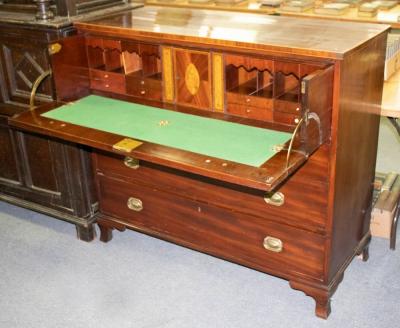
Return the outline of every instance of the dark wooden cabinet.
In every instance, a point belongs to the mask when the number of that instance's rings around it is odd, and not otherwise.
[[[358,253],[367,259],[370,237],[369,226],[378,133],[386,38],[388,26],[358,25],[328,21],[321,27],[317,23],[282,17],[267,17],[242,14],[233,17],[223,12],[145,7],[93,20],[75,23],[79,35],[58,41],[61,51],[51,56],[58,101],[13,117],[9,122],[17,129],[40,134],[93,148],[92,162],[99,207],[98,221],[103,241],[110,241],[113,230],[133,229],[244,265],[288,280],[291,286],[315,298],[317,316],[325,318],[330,314],[330,299],[343,278],[347,266]],[[265,139],[258,147],[254,136],[246,149],[273,153],[256,163],[240,161],[181,145],[191,138],[212,147],[219,142],[216,131],[237,122],[224,138],[222,148],[244,144],[245,134],[238,133],[239,126],[277,133],[288,133],[286,141],[269,145]],[[188,133],[171,140],[153,139],[143,132],[170,128]],[[132,125],[147,115],[153,116],[145,125]],[[211,129],[217,121],[225,126]]]
[[[36,79],[45,72],[51,70],[51,66],[48,47],[50,43],[74,32],[70,25],[58,29],[24,26],[4,23],[0,24],[0,88],[1,92],[0,117],[0,199],[57,217],[76,225],[78,238],[89,241],[93,239],[94,235],[93,225],[97,204],[93,191],[93,185],[90,168],[90,151],[82,147],[11,128],[8,123],[9,119],[29,109],[29,101],[31,90]],[[35,100],[37,104],[51,101],[56,97],[52,78],[46,78],[38,89]]]
[[[76,33],[70,19],[77,15],[98,15],[131,7],[126,1],[120,0],[35,1],[17,0],[5,0],[0,2],[0,199],[63,219],[76,225],[79,238],[88,241],[94,238],[93,224],[97,207],[97,201],[94,194],[90,160],[90,149],[40,135],[11,128],[8,123],[9,119],[29,109],[29,100],[35,81],[43,74],[52,70],[49,45]],[[53,77],[49,76],[39,85],[35,98],[36,105],[50,102],[57,98]],[[97,76],[94,80],[101,87],[104,83]],[[108,56],[107,61],[112,60],[112,56]]]

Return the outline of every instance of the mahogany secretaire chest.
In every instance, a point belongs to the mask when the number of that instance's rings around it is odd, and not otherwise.
[[[370,210],[376,157],[387,26],[301,19],[226,12],[145,6],[94,20],[74,23],[79,35],[62,40],[55,46],[58,51],[51,57],[58,102],[40,107],[11,119],[11,124],[18,128],[91,147],[99,210],[97,219],[103,241],[110,241],[112,229],[133,229],[286,279],[292,288],[299,289],[315,299],[317,316],[326,318],[330,311],[330,298],[343,277],[345,269],[356,255],[362,253],[365,260],[368,256]]]

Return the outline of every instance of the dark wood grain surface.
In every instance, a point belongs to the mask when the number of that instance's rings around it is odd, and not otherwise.
[[[324,237],[320,235],[270,222],[264,218],[251,216],[219,207],[205,202],[201,199],[194,200],[186,197],[188,190],[182,195],[164,191],[156,185],[149,186],[138,183],[131,184],[121,179],[100,176],[98,180],[102,214],[111,216],[122,222],[133,229],[144,230],[168,239],[191,246],[209,253],[266,271],[272,271],[278,275],[285,277],[289,277],[293,275],[308,276],[316,280],[321,280],[323,275]],[[282,252],[276,253],[266,250],[263,246],[263,239],[267,236],[271,236],[281,239],[284,245]],[[142,211],[133,211],[126,206],[129,197],[139,198],[143,205]],[[181,180],[177,176],[174,184],[179,184]],[[209,187],[211,192],[213,188],[212,183]],[[246,205],[252,206],[251,202]]]
[[[386,38],[383,36],[376,39],[338,67],[342,76],[340,88],[335,89],[340,93],[338,104],[339,110],[335,111],[332,118],[333,135],[338,135],[333,141],[332,150],[332,162],[335,166],[335,175],[331,177],[331,187],[336,190],[330,194],[334,197],[331,204],[333,208],[332,227],[333,234],[331,256],[330,277],[332,277],[343,264],[345,258],[348,258],[365,235],[369,233],[369,227],[374,179],[380,116],[380,106],[382,97],[385,48]]]
[[[105,153],[94,153],[94,160],[97,173],[110,177],[134,183],[139,183],[153,186],[158,189],[181,195],[185,197],[213,204],[228,210],[232,210],[305,230],[322,233],[326,231],[327,200],[328,186],[327,148],[323,147],[310,158],[302,168],[282,186],[277,189],[284,194],[286,199],[285,204],[279,207],[266,204],[264,200],[265,192],[224,182],[161,166],[144,161],[140,161],[139,168],[132,169],[124,165],[124,157],[117,155],[111,156]]]

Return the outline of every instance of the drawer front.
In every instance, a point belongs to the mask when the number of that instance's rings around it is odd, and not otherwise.
[[[264,110],[272,110],[273,106],[273,100],[271,99],[266,98],[247,95],[239,94],[231,92],[227,92],[227,100],[228,104],[240,104],[248,106],[257,107]]]
[[[128,76],[126,76],[126,93],[138,97],[143,97],[156,100],[161,100],[162,96],[162,84],[160,80],[151,79],[145,78],[139,78]]]
[[[263,109],[265,108],[260,108],[249,106],[234,104],[228,104],[227,108],[227,112],[232,115],[236,115],[247,118],[268,121],[272,121],[273,117],[273,112],[269,110]]]
[[[307,275],[314,278],[322,278],[324,258],[324,238],[320,235],[269,222],[263,219],[241,214],[178,196],[139,184],[132,184],[119,180],[103,177],[99,177],[100,210],[104,214],[117,218],[128,226],[151,233],[184,245],[264,271],[284,276],[291,274]],[[282,248],[279,252],[279,240],[282,244]]]
[[[236,211],[278,222],[284,222],[289,225],[313,231],[325,232],[328,192],[327,176],[316,172],[324,172],[327,168],[324,160],[325,152],[318,152],[278,190],[284,194],[285,200],[283,206],[276,206],[266,203],[264,199],[265,194],[261,191],[242,187],[229,185],[213,180],[141,161],[138,169],[127,168],[122,157],[113,157],[105,155],[95,154],[93,159],[99,173],[107,176],[120,178],[132,182],[150,185],[158,189],[174,193]]]
[[[273,115],[273,119],[275,122],[284,123],[282,124],[296,125],[300,119],[300,115],[296,115],[282,112],[276,111],[274,111]]]
[[[125,80],[124,75],[111,72],[104,71],[91,69],[90,72],[90,87],[93,89],[112,92],[119,93],[125,93]]]
[[[300,115],[301,107],[300,103],[288,101],[277,99],[276,99],[274,103],[274,111],[278,111],[280,112],[287,113],[295,115]]]

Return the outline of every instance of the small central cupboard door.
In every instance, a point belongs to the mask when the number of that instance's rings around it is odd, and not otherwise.
[[[176,101],[178,104],[185,105],[202,109],[211,109],[211,87],[210,64],[210,57],[209,53],[205,52],[180,49],[174,49],[175,57],[175,64],[176,96]]]

